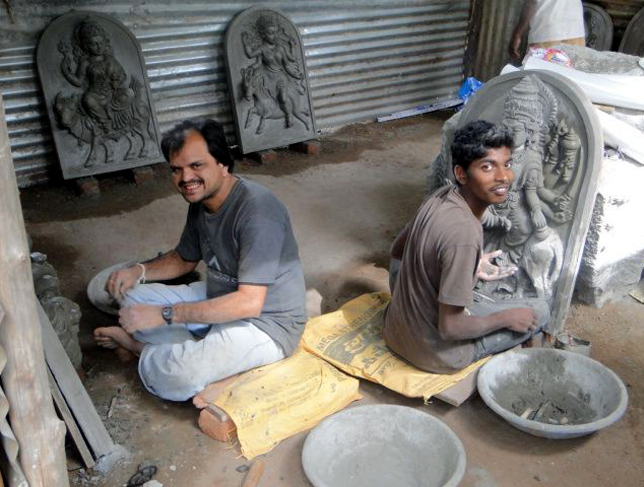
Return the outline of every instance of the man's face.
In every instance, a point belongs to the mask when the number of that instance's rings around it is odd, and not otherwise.
[[[486,206],[503,203],[507,198],[511,183],[514,179],[514,173],[512,169],[511,150],[507,147],[489,149],[484,157],[472,161],[467,171],[460,166],[455,166],[455,174],[462,188],[461,192],[470,195],[477,206]]]
[[[228,168],[219,162],[209,153],[205,139],[197,132],[190,132],[186,137],[182,149],[170,155],[170,165],[172,172],[172,179],[175,187],[189,203],[195,203],[214,198],[220,190],[225,179],[228,175]]]

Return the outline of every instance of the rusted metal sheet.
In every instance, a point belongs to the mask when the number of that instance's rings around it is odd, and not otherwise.
[[[307,0],[208,2],[183,2],[154,0],[143,3],[95,1],[31,2],[27,0],[13,0],[4,4],[6,15],[0,15],[0,90],[4,95],[13,157],[20,187],[29,186],[60,174],[35,68],[35,47],[40,34],[51,20],[74,8],[114,15],[134,33],[142,48],[160,128],[163,132],[180,120],[191,117],[212,116],[225,123],[232,142],[234,137],[223,55],[223,33],[235,14],[253,5],[263,5],[280,10],[292,20],[302,34],[317,126],[322,130],[366,120],[398,111],[455,98],[463,76],[463,59],[469,19],[470,0],[377,0],[371,1]]]

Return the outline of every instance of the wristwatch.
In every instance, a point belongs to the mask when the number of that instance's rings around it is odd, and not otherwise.
[[[171,306],[167,306],[162,308],[162,312],[161,313],[163,318],[167,325],[171,325],[173,321],[173,307]]]

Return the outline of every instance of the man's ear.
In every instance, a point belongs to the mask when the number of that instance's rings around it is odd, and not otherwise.
[[[465,185],[467,181],[467,174],[464,168],[460,165],[455,165],[453,170],[455,178],[460,185]]]

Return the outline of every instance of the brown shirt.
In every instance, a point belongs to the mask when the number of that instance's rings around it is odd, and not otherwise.
[[[430,372],[449,373],[468,365],[474,360],[475,346],[472,340],[443,340],[438,333],[438,311],[439,303],[462,307],[471,306],[478,262],[481,253],[483,237],[481,223],[474,215],[465,201],[453,186],[447,186],[438,190],[423,202],[410,226],[395,289],[385,315],[384,336],[389,347],[417,367]]]

